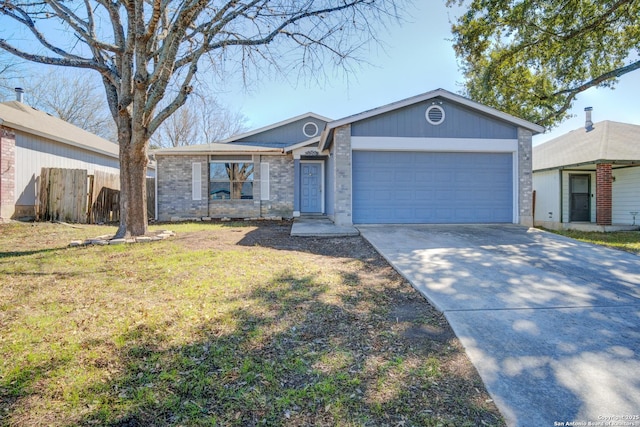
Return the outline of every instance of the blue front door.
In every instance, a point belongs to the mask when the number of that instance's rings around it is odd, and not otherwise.
[[[301,163],[301,213],[322,213],[322,200],[321,163]]]

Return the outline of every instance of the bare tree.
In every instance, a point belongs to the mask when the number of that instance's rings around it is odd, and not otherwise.
[[[167,118],[152,136],[150,142],[151,148],[181,147],[182,146],[195,145],[199,143],[198,139],[200,134],[199,129],[199,116],[192,105],[186,104],[176,111],[174,114]]]
[[[344,68],[346,59],[357,57],[358,49],[376,37],[376,25],[398,15],[398,5],[408,0],[88,0],[77,2],[61,0],[44,0],[32,1],[0,0],[0,48],[29,61],[55,65],[95,70],[101,75],[112,115],[117,125],[120,150],[121,186],[121,222],[116,236],[143,235],[147,229],[145,180],[149,139],[162,123],[184,104],[193,90],[194,78],[206,58],[214,72],[223,75],[228,64],[235,64],[244,76],[258,64],[261,72],[296,69],[300,75],[315,75],[330,63]],[[15,31],[16,25],[25,32],[16,38],[8,31]],[[167,91],[170,81],[178,90]],[[61,27],[69,29],[63,33],[57,30]]]
[[[153,148],[186,146],[216,142],[246,130],[246,116],[223,107],[217,101],[209,99],[206,95],[191,96],[186,104],[165,120],[151,138],[150,146]]]
[[[204,138],[203,143],[210,143],[219,141],[246,131],[247,129],[247,118],[240,112],[231,111],[220,104],[215,100],[209,100],[205,97],[200,97],[200,104],[201,108],[199,109],[202,134]]]
[[[14,89],[18,84],[22,67],[17,58],[7,54],[3,51],[0,51],[0,101],[9,99],[9,97],[14,97]]]
[[[111,116],[99,82],[91,75],[84,73],[77,72],[71,74],[53,73],[41,74],[22,83],[22,87],[26,90],[30,105],[58,117],[87,131],[112,141],[117,141],[117,130]]]

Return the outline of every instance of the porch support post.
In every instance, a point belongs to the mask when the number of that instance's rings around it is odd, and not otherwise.
[[[603,226],[612,225],[612,168],[611,164],[596,164],[596,223]]]

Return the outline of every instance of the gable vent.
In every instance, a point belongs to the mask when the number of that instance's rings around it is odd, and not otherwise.
[[[303,132],[306,137],[311,138],[317,135],[319,130],[317,124],[316,124],[312,122],[308,122],[304,124],[303,128]]]
[[[428,122],[433,125],[437,125],[442,124],[445,118],[445,114],[444,110],[441,106],[437,105],[432,105],[427,108],[425,115]]]

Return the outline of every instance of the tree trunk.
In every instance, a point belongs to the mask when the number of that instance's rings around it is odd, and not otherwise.
[[[116,235],[117,238],[125,238],[145,235],[147,228],[146,174],[147,166],[146,141],[134,133],[128,144],[121,141],[120,150],[120,181],[121,185],[120,198],[120,225]]]

